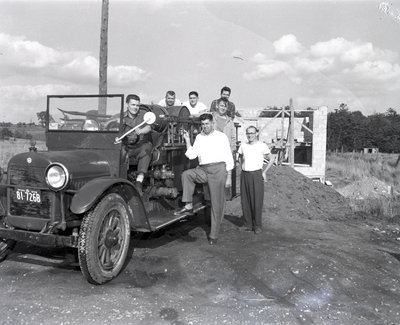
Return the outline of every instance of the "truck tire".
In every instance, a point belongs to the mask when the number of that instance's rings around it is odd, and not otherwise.
[[[0,238],[0,262],[4,261],[13,249],[16,243],[15,241],[10,239],[6,239]]]
[[[95,284],[103,284],[113,279],[122,271],[130,257],[130,222],[127,204],[121,196],[115,193],[111,193],[102,198],[97,205],[86,213],[82,221],[79,235],[78,246],[78,254],[80,267],[83,274],[90,283]]]

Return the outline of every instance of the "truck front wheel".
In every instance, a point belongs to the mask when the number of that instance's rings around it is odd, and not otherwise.
[[[93,284],[103,284],[113,279],[121,272],[125,265],[130,251],[130,222],[128,214],[128,208],[126,203],[121,196],[115,193],[110,193],[103,198],[95,207],[86,213],[82,221],[79,235],[78,246],[78,254],[81,270],[88,281]]]

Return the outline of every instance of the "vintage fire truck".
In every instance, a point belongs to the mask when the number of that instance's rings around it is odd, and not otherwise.
[[[123,270],[131,253],[130,244],[131,232],[154,232],[187,216],[183,215],[175,216],[172,212],[179,207],[182,189],[181,174],[185,169],[193,167],[194,162],[187,159],[184,154],[186,149],[181,130],[188,130],[193,141],[200,128],[199,121],[190,116],[188,109],[182,106],[166,109],[157,105],[141,105],[140,109],[146,111],[144,123],[153,124],[153,148],[151,165],[143,183],[143,193],[139,193],[134,183],[136,168],[135,157],[129,157],[121,141],[122,120],[125,108],[123,94],[110,95],[52,95],[47,97],[46,143],[48,151],[31,151],[15,155],[10,159],[7,169],[0,177],[0,261],[4,261],[18,240],[41,246],[76,248],[81,271],[90,283],[103,284],[113,279]],[[194,212],[200,211],[206,207],[202,185],[197,187],[194,196]]]

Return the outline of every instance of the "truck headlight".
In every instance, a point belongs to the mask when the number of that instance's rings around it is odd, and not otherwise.
[[[46,175],[46,181],[50,188],[56,191],[63,190],[61,189],[65,188],[68,183],[69,179],[69,174],[67,168],[63,165],[59,163],[55,163],[50,165],[49,165],[46,170],[45,177]]]

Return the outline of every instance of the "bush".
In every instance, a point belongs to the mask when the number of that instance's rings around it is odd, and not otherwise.
[[[0,134],[0,138],[3,139],[7,139],[11,137],[15,137],[14,136],[13,132],[6,127],[2,128],[1,129]]]

